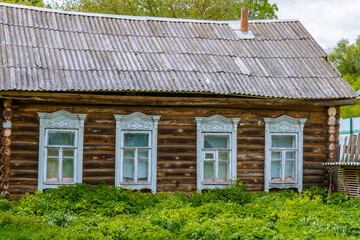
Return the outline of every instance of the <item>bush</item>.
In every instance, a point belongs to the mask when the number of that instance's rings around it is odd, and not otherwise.
[[[142,210],[155,205],[157,199],[150,193],[147,194],[131,190],[126,190],[122,188],[111,187],[101,184],[94,188],[87,184],[78,184],[74,186],[61,186],[56,189],[48,189],[43,193],[39,192],[35,192],[35,195],[21,199],[19,206],[14,209],[14,211],[21,215],[29,216],[33,215],[37,216],[41,216],[55,212],[66,212],[70,214],[83,215],[90,215],[95,214],[107,216],[113,216],[126,213],[129,214],[138,213]]]
[[[0,199],[0,212],[5,212],[13,208],[13,204],[10,202],[6,200]]]
[[[23,199],[15,207],[11,202],[0,200],[1,213],[0,222],[0,239],[358,239],[360,235],[360,200],[355,198],[349,199],[346,195],[334,194],[328,199],[326,190],[318,188],[305,189],[303,193],[299,193],[286,189],[278,192],[270,193],[265,192],[250,194],[241,183],[236,182],[233,186],[222,189],[217,189],[194,193],[187,197],[180,193],[173,193],[169,194],[161,193],[155,195],[114,187],[108,187],[102,184],[94,188],[84,184],[79,184],[75,186],[63,186],[56,189],[50,189],[42,193],[38,192],[33,195]]]
[[[223,189],[217,188],[209,190],[205,190],[202,192],[195,192],[191,194],[190,201],[193,207],[194,206],[200,206],[206,203],[221,201],[226,202],[232,202],[240,204],[245,204],[251,201],[251,196],[247,191],[245,187],[240,182],[236,181],[233,186],[227,186],[227,187]]]

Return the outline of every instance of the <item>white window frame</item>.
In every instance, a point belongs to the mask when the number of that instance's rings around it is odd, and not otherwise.
[[[265,126],[265,158],[264,181],[264,187],[265,191],[269,192],[269,189],[276,188],[280,189],[287,188],[295,188],[301,193],[303,186],[303,134],[304,124],[307,119],[305,118],[294,118],[284,115],[277,118],[264,118]],[[274,152],[281,152],[281,181],[271,181],[271,153]],[[295,180],[286,181],[284,176],[285,172],[285,152],[295,152]],[[277,135],[288,136],[295,136],[295,148],[272,148],[272,137]]]
[[[47,188],[56,188],[61,185],[72,185],[82,182],[82,174],[83,152],[84,121],[87,115],[88,114],[80,114],[70,113],[64,110],[61,110],[56,112],[50,113],[45,113],[39,112],[37,113],[39,117],[40,121],[39,140],[39,149],[38,172],[38,189],[42,191]],[[59,157],[59,182],[46,182],[47,166],[47,149],[55,146],[47,147],[48,137],[49,131],[64,132],[75,132],[75,142],[74,146],[64,147],[74,149],[74,182],[60,182],[61,176],[62,166],[62,162]],[[65,146],[58,146],[58,148],[62,148]],[[61,158],[61,152],[60,155]]]
[[[124,147],[124,141],[121,141],[121,146],[120,159],[122,160],[120,163],[120,169],[123,169],[123,163],[124,155],[123,157],[124,150],[129,149],[135,149],[134,164],[134,183],[121,181],[123,175],[123,171],[121,171],[120,176],[120,180],[121,184],[126,185],[149,185],[151,181],[150,182],[151,176],[151,164],[152,148],[151,150],[152,142],[152,131],[130,131],[126,130],[128,131],[123,131],[121,132],[122,136],[122,140],[126,138],[124,137],[126,133],[132,133],[136,134],[137,133],[148,134],[148,147]],[[138,181],[137,177],[138,157],[137,153],[140,149],[144,149],[149,150],[149,154],[148,158],[149,162],[148,167],[148,180],[147,182],[143,181]]]
[[[195,117],[197,125],[197,189],[200,190],[204,189],[223,188],[232,184],[231,180],[236,180],[237,176],[237,126],[240,118],[227,118],[219,115],[215,115],[210,117]],[[204,169],[205,153],[210,151],[208,149],[204,149],[204,135],[228,135],[229,137],[229,166],[228,176],[230,181],[224,182],[204,182]],[[222,150],[218,150],[214,149],[209,152],[220,151]],[[218,169],[218,166],[215,166],[215,169]],[[217,170],[214,174],[217,175]]]
[[[115,162],[115,186],[134,189],[149,189],[153,192],[156,193],[157,159],[157,135],[158,123],[160,116],[151,115],[146,115],[139,112],[137,112],[127,115],[114,115],[116,122],[116,139]],[[149,178],[148,176],[149,182],[137,182],[136,178],[134,183],[128,182],[123,182],[123,160],[124,138],[124,133],[145,133],[149,134],[149,147],[146,149],[150,149],[149,154],[149,172],[148,170]],[[134,163],[137,164],[137,158]]]

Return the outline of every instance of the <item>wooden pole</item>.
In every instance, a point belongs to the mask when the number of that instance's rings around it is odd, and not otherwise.
[[[1,183],[0,185],[1,195],[3,198],[7,198],[10,196],[9,189],[10,162],[11,148],[10,149],[11,141],[11,129],[12,109],[13,103],[11,99],[7,99],[3,101],[3,106],[4,108],[2,114],[3,122],[2,120],[1,142],[1,165],[0,172],[1,170],[1,175],[0,179]]]

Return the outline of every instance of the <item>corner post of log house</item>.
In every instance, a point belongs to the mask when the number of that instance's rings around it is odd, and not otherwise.
[[[336,161],[335,156],[336,158],[336,145],[338,141],[339,116],[338,112],[339,114],[338,108],[334,107],[331,107],[327,108],[327,119],[326,117],[327,133],[327,161],[330,162],[334,162]]]
[[[326,135],[327,142],[326,146],[327,158],[327,162],[335,162],[336,160],[336,147],[338,143],[338,139],[339,135],[338,131],[339,129],[339,107],[337,106],[331,106],[326,109],[326,122],[327,130]],[[335,190],[336,186],[335,186],[337,178],[337,177],[333,175],[335,174],[334,167],[327,167],[327,173],[325,185],[329,187],[329,194]]]
[[[11,127],[12,109],[13,103],[11,99],[5,99],[7,100],[3,100],[3,109],[2,114],[3,122],[2,120],[1,142],[1,186],[0,184],[1,195],[3,198],[7,198],[11,195],[10,194],[8,190],[9,186],[10,164],[10,159],[11,151],[10,147],[11,143]]]

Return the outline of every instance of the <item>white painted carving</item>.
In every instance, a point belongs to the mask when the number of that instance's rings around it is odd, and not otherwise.
[[[279,122],[281,123],[274,124],[270,124],[270,132],[298,132],[300,131],[300,127],[298,123],[298,125],[290,124],[292,123],[283,122]]]
[[[225,125],[205,124],[207,125],[202,125],[201,127],[201,131],[206,132],[231,132],[233,130],[233,126],[231,125]]]
[[[118,125],[118,128],[122,129],[133,130],[152,130],[153,126],[153,122],[123,122]]]
[[[79,128],[79,121],[67,120],[56,120],[44,119],[43,125],[44,124],[46,128],[53,128],[70,129]]]

